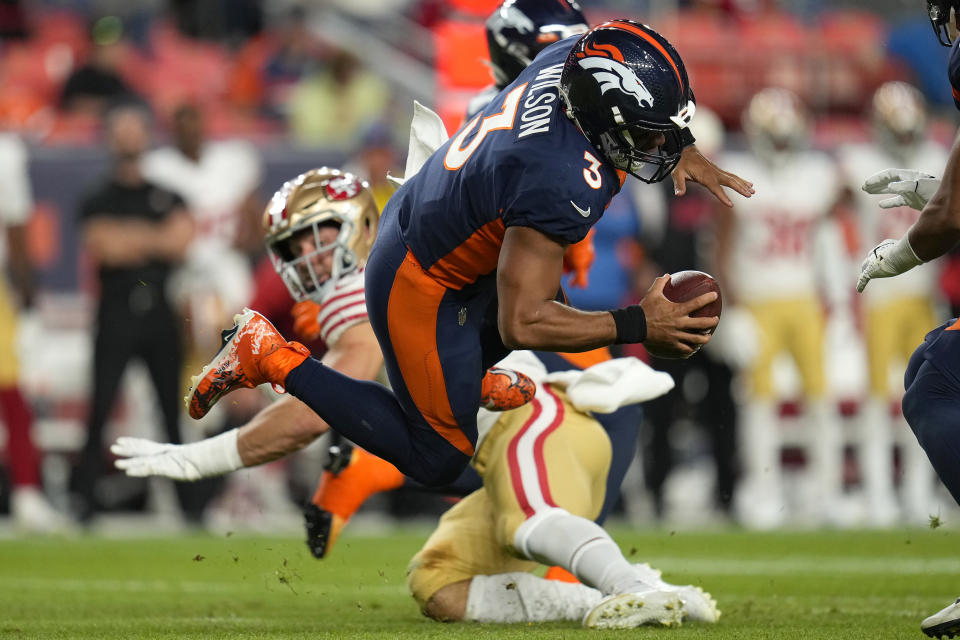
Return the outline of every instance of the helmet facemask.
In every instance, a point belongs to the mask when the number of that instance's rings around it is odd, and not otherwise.
[[[615,168],[626,172],[646,183],[655,183],[664,179],[673,171],[680,159],[682,148],[679,129],[660,130],[625,124],[613,127],[600,135],[600,141],[603,154]]]
[[[958,8],[956,0],[927,0],[927,10],[929,19],[940,44],[949,47],[957,39],[959,30],[958,23]]]
[[[348,220],[327,219],[322,221],[316,221],[298,229],[294,229],[290,235],[267,246],[268,252],[275,268],[293,298],[297,301],[311,299],[318,302],[324,298],[340,277],[356,268],[359,262],[357,255],[347,243],[353,234],[353,223]],[[297,255],[292,247],[297,239],[301,238],[303,233],[309,233],[312,237],[314,250]],[[338,229],[337,237],[333,242],[323,242],[320,231],[325,228]],[[318,273],[316,265],[332,252],[329,274]]]

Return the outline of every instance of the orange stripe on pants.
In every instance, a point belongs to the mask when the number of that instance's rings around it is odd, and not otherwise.
[[[465,455],[471,456],[474,452],[473,445],[461,429],[451,409],[436,342],[438,309],[447,289],[425,273],[416,258],[408,251],[395,277],[388,302],[387,318],[391,344],[404,382],[411,397],[422,415],[435,431]]]

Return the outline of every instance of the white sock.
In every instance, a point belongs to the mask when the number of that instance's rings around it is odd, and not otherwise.
[[[815,484],[822,507],[828,507],[828,503],[837,500],[843,489],[843,439],[837,414],[832,403],[826,400],[813,400],[807,404],[807,421],[809,438],[808,457],[810,461],[809,469]]]
[[[864,490],[868,506],[872,510],[888,506],[895,501],[893,482],[893,454],[891,421],[885,400],[872,397],[864,403],[859,423],[857,448]]]
[[[744,469],[744,483],[766,488],[770,495],[779,498],[781,494],[780,434],[781,424],[774,405],[769,399],[750,401],[745,405],[738,435],[739,448],[742,453],[742,462]]]
[[[558,508],[538,512],[519,526],[514,536],[514,546],[524,557],[544,564],[561,566],[571,572],[583,583],[596,588],[605,594],[624,593],[645,590],[652,587],[639,579],[631,564],[625,559],[617,545],[602,527],[591,521]]]
[[[570,621],[580,622],[589,610],[599,603],[603,596],[599,591],[583,585],[539,578],[528,573],[516,572],[504,574],[475,576],[471,581],[464,620],[478,622],[515,623],[520,622]]]

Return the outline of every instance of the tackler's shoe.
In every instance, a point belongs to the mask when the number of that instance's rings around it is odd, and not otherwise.
[[[658,589],[652,589],[647,591],[612,595],[605,598],[588,612],[583,620],[583,627],[598,629],[624,629],[635,628],[643,625],[680,626],[684,615],[684,608],[681,599],[675,592]]]
[[[710,594],[697,585],[674,585],[663,580],[661,572],[647,563],[632,565],[639,579],[644,582],[659,589],[674,592],[679,596],[684,606],[684,621],[714,623],[719,620],[721,613],[717,606],[717,603]]]
[[[191,387],[185,399],[191,417],[198,419],[206,415],[222,396],[238,388],[252,388],[268,382],[280,391],[288,373],[302,363],[310,354],[309,350],[300,343],[285,340],[262,314],[248,308],[234,317],[234,327],[222,332],[222,345],[219,351],[199,375],[193,377]]]
[[[377,493],[400,488],[404,483],[405,477],[394,465],[354,445],[349,464],[338,472],[328,470],[323,473],[318,487],[305,513],[307,532],[307,544],[315,558],[323,558],[329,553],[347,522],[366,500]]]
[[[520,372],[509,369],[494,367],[487,370],[482,380],[481,397],[481,407],[491,411],[508,411],[524,405],[532,400],[536,392],[536,383],[528,376]]]
[[[958,599],[943,609],[925,619],[921,624],[921,629],[927,636],[939,638],[945,637],[952,638],[960,633],[960,597]]]

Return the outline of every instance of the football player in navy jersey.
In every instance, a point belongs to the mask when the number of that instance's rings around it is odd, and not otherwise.
[[[942,181],[928,174],[906,169],[887,169],[868,178],[862,188],[869,193],[892,195],[878,204],[883,208],[893,208],[905,205],[921,210],[921,216],[901,239],[887,239],[878,244],[863,261],[857,288],[861,292],[872,278],[893,277],[946,253],[960,242],[960,138],[951,149]],[[911,357],[905,375],[905,394],[903,400],[903,413],[941,480],[960,505],[960,321],[955,317],[930,332]],[[940,43],[953,48],[949,64],[949,76],[955,99],[960,106],[960,0],[927,0],[928,15]],[[929,637],[960,634],[960,597],[955,602],[922,621],[921,628]]]
[[[681,57],[666,40],[648,27],[626,20],[615,20],[548,47],[482,111],[426,161],[388,203],[368,266],[367,311],[384,356],[393,391],[376,384],[348,379],[311,358],[302,345],[284,340],[262,316],[251,311],[239,315],[221,350],[196,381],[188,397],[191,415],[201,417],[225,392],[266,383],[284,387],[350,439],[424,484],[442,484],[458,476],[474,451],[482,369],[517,348],[575,352],[617,343],[644,342],[651,352],[685,358],[706,341],[718,318],[692,318],[689,314],[716,298],[712,292],[684,303],[672,303],[661,294],[667,277],[659,278],[639,305],[607,312],[581,312],[563,304],[559,284],[565,247],[585,237],[628,172],[649,183],[664,179],[680,163],[685,130],[696,108]],[[752,186],[692,153],[685,174],[703,183],[728,186],[747,196]]]

